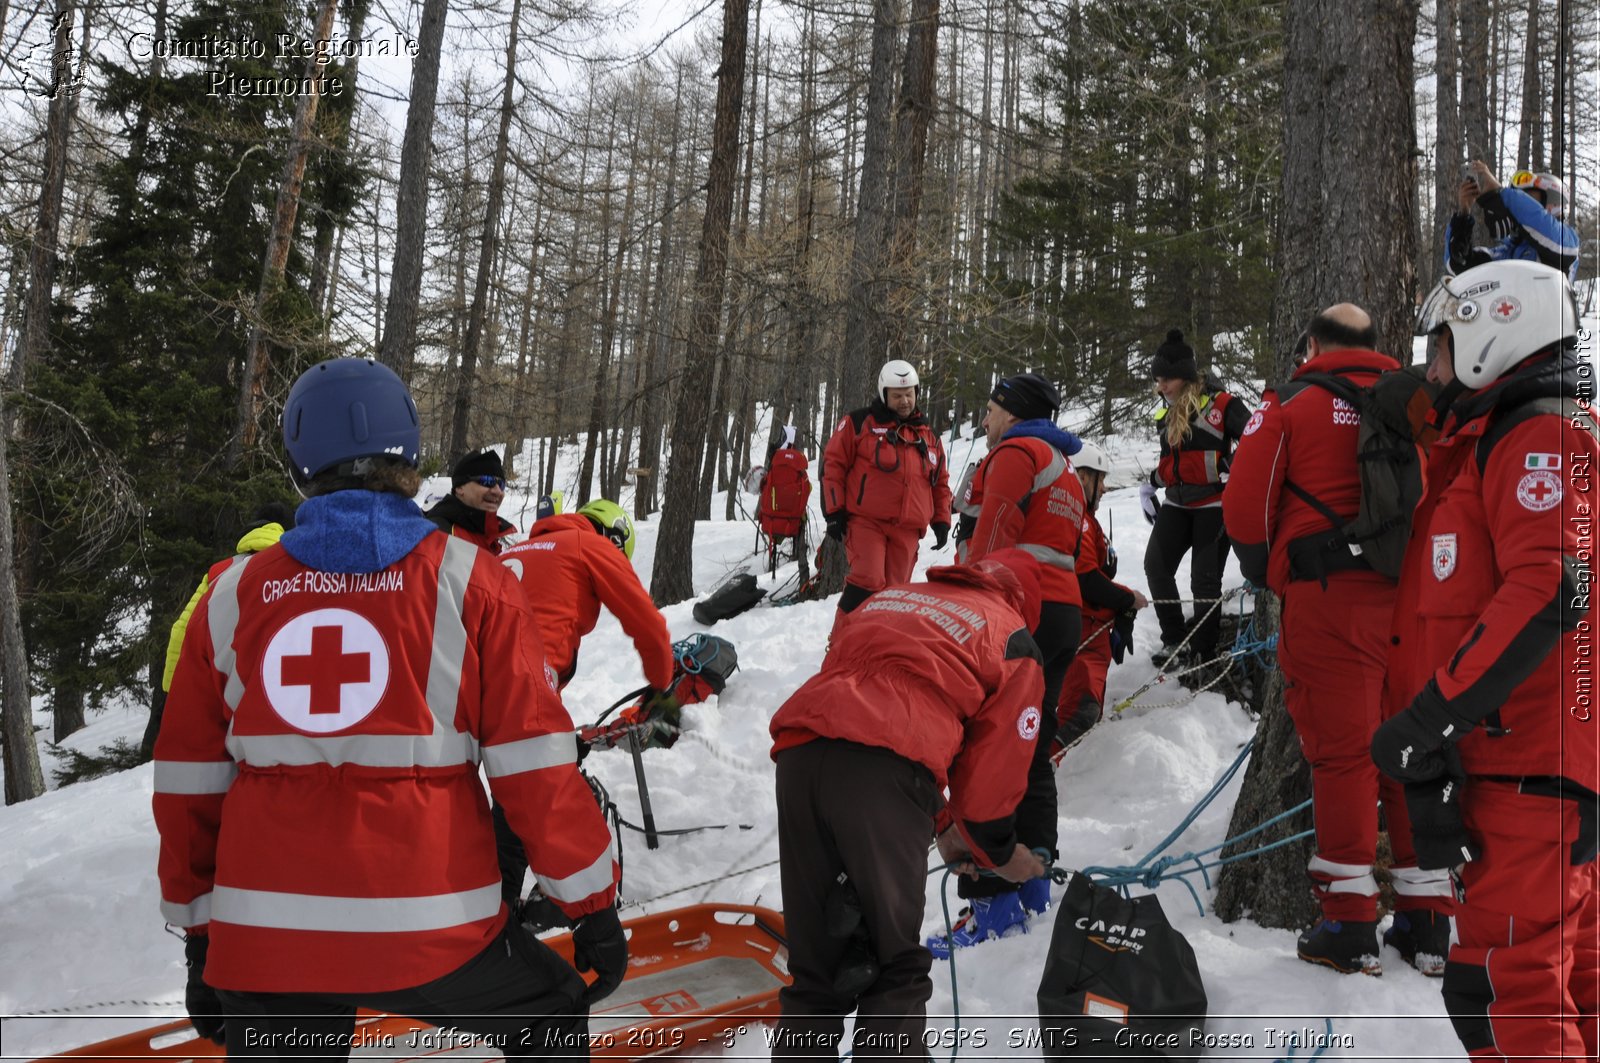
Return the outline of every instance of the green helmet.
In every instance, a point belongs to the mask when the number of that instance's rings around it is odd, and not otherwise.
[[[635,543],[635,534],[633,525],[627,514],[618,503],[604,499],[595,499],[580,507],[576,512],[592,520],[599,528],[624,554],[631,561]]]

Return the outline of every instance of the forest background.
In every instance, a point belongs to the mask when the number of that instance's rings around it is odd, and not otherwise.
[[[30,701],[44,698],[58,743],[110,698],[152,696],[170,623],[208,563],[229,553],[247,514],[264,499],[291,497],[275,424],[289,382],[317,359],[374,356],[406,376],[423,411],[425,472],[475,445],[534,442],[533,461],[511,473],[570,499],[623,498],[637,516],[663,521],[651,590],[659,603],[687,598],[694,520],[751,464],[757,403],[797,426],[813,455],[840,413],[863,403],[886,356],[914,361],[935,428],[976,423],[995,374],[1041,370],[1106,434],[1148,413],[1147,356],[1169,327],[1183,328],[1215,379],[1248,396],[1282,371],[1284,350],[1311,309],[1348,297],[1375,311],[1388,350],[1408,350],[1412,307],[1436,278],[1461,163],[1552,171],[1568,182],[1568,219],[1584,238],[1580,298],[1593,299],[1600,116],[1600,3],[1595,0],[959,0],[722,0],[656,11],[592,0],[251,0],[0,0],[0,558],[0,676],[7,804],[41,792]],[[576,482],[555,484],[556,446],[583,441]]]

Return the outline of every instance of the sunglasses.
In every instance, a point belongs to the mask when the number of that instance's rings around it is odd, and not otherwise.
[[[470,481],[486,488],[503,490],[507,481],[502,477],[486,474],[475,477]]]

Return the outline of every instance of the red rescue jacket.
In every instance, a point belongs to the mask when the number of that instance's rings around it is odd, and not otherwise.
[[[480,768],[524,845],[540,885],[574,918],[614,904],[617,875],[609,830],[577,766],[574,730],[543,659],[536,626],[514,581],[496,559],[460,540],[426,531],[407,555],[375,572],[339,573],[309,568],[280,545],[238,560],[221,574],[191,619],[156,746],[154,812],[161,839],[159,866],[163,915],[171,924],[210,930],[207,981],[218,988],[262,992],[371,992],[413,987],[452,972],[485,948],[505,924],[494,834]],[[302,505],[297,533],[315,528],[321,497]],[[362,528],[333,521],[330,530],[361,538]]]
[[[871,520],[917,529],[919,535],[932,524],[950,522],[951,495],[943,446],[920,412],[903,421],[879,400],[869,407],[853,411],[840,420],[824,450],[822,484],[824,514],[842,511]]]
[[[1228,471],[1234,443],[1240,438],[1249,416],[1246,404],[1223,390],[1203,396],[1203,405],[1191,422],[1192,428],[1188,439],[1174,447],[1168,440],[1166,421],[1170,408],[1164,404],[1154,417],[1161,448],[1158,466],[1150,478],[1154,486],[1165,489],[1165,502],[1191,508],[1218,504]]]
[[[1415,516],[1397,611],[1395,654],[1423,664],[1409,671],[1410,692],[1394,691],[1389,705],[1401,709],[1431,677],[1453,715],[1482,722],[1458,743],[1465,768],[1474,775],[1562,776],[1600,791],[1600,743],[1594,686],[1596,618],[1591,586],[1600,448],[1592,431],[1593,410],[1536,414],[1504,430],[1495,423],[1533,398],[1583,394],[1576,363],[1548,361],[1521,368],[1504,381],[1464,402],[1429,455],[1427,492]]]
[[[664,691],[671,683],[674,661],[668,627],[626,556],[581,513],[545,517],[532,526],[529,539],[501,554],[500,561],[516,576],[539,628],[545,655],[563,685],[573,676],[580,640],[595,628],[602,603],[617,618],[639,652],[647,683]]]
[[[442,499],[424,513],[441,530],[452,536],[461,538],[494,554],[499,554],[506,546],[509,539],[517,530],[514,525],[499,516],[468,507],[452,494]]]
[[[1360,478],[1356,459],[1359,414],[1323,388],[1308,385],[1294,394],[1289,402],[1280,402],[1276,391],[1269,388],[1260,407],[1250,416],[1234,453],[1223,501],[1225,527],[1246,576],[1282,595],[1290,582],[1290,544],[1307,535],[1330,530],[1329,521],[1284,484],[1290,480],[1343,518],[1354,519],[1360,508]],[[1369,350],[1340,349],[1325,351],[1295,371],[1291,379],[1310,373],[1335,373],[1361,388],[1370,385],[1381,372],[1399,368],[1394,358]],[[1334,572],[1329,578],[1381,580],[1385,577],[1368,569]]]
[[[1081,606],[1082,599],[1075,568],[1085,503],[1081,484],[1064,449],[1077,440],[1051,425],[1054,435],[1009,435],[984,457],[972,478],[960,506],[965,514],[977,513],[971,537],[963,540],[963,562],[972,564],[995,550],[1016,546],[1035,557],[1042,565],[1041,594],[1045,601]]]
[[[949,786],[950,804],[938,823],[953,822],[983,867],[1005,862],[1015,843],[1011,817],[1023,792],[1038,726],[1043,683],[1038,650],[1029,634],[1027,592],[1008,569],[945,566],[928,569],[928,582],[885,588],[852,613],[840,617],[820,673],[804,683],[772,718],[773,755],[818,738],[840,739],[890,750],[930,769],[940,787]]]
[[[1087,638],[1118,615],[1132,608],[1135,601],[1133,590],[1113,581],[1114,571],[1108,570],[1108,549],[1104,532],[1095,514],[1090,512],[1085,515],[1078,549],[1076,570],[1083,596],[1082,617],[1083,638]],[[1098,636],[1109,644],[1110,632],[1108,628]]]

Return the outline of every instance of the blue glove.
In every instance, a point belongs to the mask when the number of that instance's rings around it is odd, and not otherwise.
[[[1156,523],[1158,511],[1161,505],[1158,496],[1158,490],[1154,485],[1147,483],[1140,486],[1140,498],[1142,511],[1148,523],[1152,525]]]

